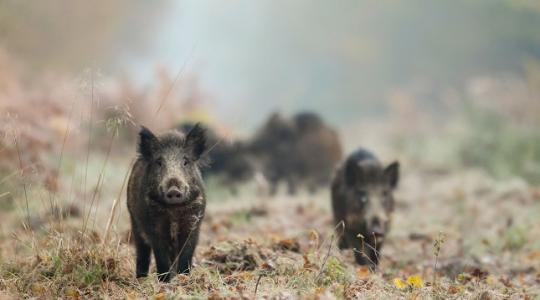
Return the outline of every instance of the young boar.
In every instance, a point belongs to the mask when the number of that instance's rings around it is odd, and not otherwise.
[[[190,130],[186,135],[178,132],[172,132],[157,137],[149,130],[143,127],[139,133],[138,158],[133,167],[129,180],[127,194],[127,204],[131,219],[132,233],[136,248],[136,277],[145,277],[148,273],[152,250],[154,252],[159,281],[169,281],[174,273],[189,273],[194,252],[198,241],[200,226],[204,215],[206,202],[202,177],[200,171],[206,146],[206,139],[204,130],[198,125]]]
[[[350,155],[337,170],[333,178],[331,190],[333,214],[336,226],[343,221],[344,231],[339,242],[340,249],[354,248],[356,262],[361,265],[366,265],[373,268],[379,263],[379,254],[390,226],[390,217],[394,206],[393,191],[397,186],[399,178],[399,162],[394,162],[384,168],[375,156],[368,151],[360,149]]]

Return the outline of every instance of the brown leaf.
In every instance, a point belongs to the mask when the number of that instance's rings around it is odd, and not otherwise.
[[[361,266],[356,269],[356,271],[357,277],[360,279],[364,279],[368,278],[371,274],[369,267],[365,266]]]
[[[489,274],[490,273],[486,271],[479,268],[480,267],[475,267],[470,273],[472,276],[482,280],[486,278]]]
[[[278,241],[274,244],[273,248],[277,250],[285,250],[299,253],[300,251],[300,245],[298,239],[294,238],[285,238],[287,239],[282,239]]]
[[[305,269],[315,269],[316,267],[313,263],[312,264],[308,256],[306,255],[308,254],[304,254],[303,257],[304,262],[303,267]]]

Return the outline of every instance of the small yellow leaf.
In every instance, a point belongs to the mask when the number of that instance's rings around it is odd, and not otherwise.
[[[491,286],[496,286],[497,284],[497,278],[495,276],[491,275],[489,275],[486,279],[487,284]]]
[[[81,295],[79,291],[75,288],[71,287],[67,287],[64,291],[64,295],[69,299],[80,299],[81,297]]]
[[[159,294],[155,294],[152,298],[154,300],[164,300],[166,297],[165,293],[157,293]]]
[[[43,296],[46,292],[46,288],[41,284],[37,283],[35,283],[31,285],[31,289],[34,294],[39,296]]]
[[[393,281],[394,286],[399,289],[402,290],[407,288],[408,287],[407,283],[406,283],[400,278],[394,278]]]
[[[415,288],[422,288],[424,285],[422,277],[418,275],[413,275],[415,276],[409,276],[407,279],[407,283],[411,286]]]

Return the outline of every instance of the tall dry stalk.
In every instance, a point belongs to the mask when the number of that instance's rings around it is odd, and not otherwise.
[[[116,215],[116,212],[123,192],[127,183],[129,177],[130,171],[134,163],[134,160],[132,160],[127,171],[126,172],[119,192],[113,203],[106,226],[104,237],[102,243],[103,246],[107,243],[109,235],[111,230],[112,224]]]
[[[19,145],[18,139],[15,135],[14,138],[14,142],[16,149],[18,160],[19,162],[19,166],[22,178],[22,184],[24,193],[26,208],[26,224],[24,224],[25,228],[29,228],[30,221],[30,217],[29,204],[27,190],[26,182],[24,176],[24,167],[22,159],[21,151]]]

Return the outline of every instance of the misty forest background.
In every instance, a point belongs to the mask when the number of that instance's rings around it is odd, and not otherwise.
[[[206,297],[217,291],[221,295],[252,293],[256,285],[264,296],[276,296],[277,290],[289,290],[293,295],[326,293],[345,298],[368,292],[371,298],[415,296],[445,297],[471,297],[493,292],[495,297],[533,295],[540,278],[540,245],[538,240],[540,205],[540,2],[532,0],[372,1],[226,1],[135,1],[1,0],[0,5],[0,220],[0,289],[20,297],[79,297],[98,292],[113,298],[145,296],[168,292]],[[326,251],[331,229],[328,190],[311,196],[304,192],[295,198],[282,194],[272,200],[258,195],[253,181],[242,187],[239,196],[234,196],[214,178],[208,182],[209,207],[194,275],[165,290],[154,283],[137,283],[132,276],[133,266],[125,201],[125,179],[135,152],[136,134],[142,124],[160,133],[186,121],[200,121],[214,128],[225,141],[250,139],[273,111],[288,115],[307,110],[314,111],[339,132],[346,154],[360,146],[373,150],[385,163],[397,159],[403,164],[402,183],[397,193],[396,218],[379,275],[357,268],[335,249]],[[391,278],[405,278],[416,273],[431,285],[411,283],[399,288]],[[212,248],[216,242],[230,243],[224,248]],[[439,245],[434,266],[433,244]],[[268,267],[267,257],[280,256]],[[233,257],[238,261],[223,263],[224,257]],[[468,282],[455,274],[468,274]],[[305,233],[314,227],[318,234]]]

